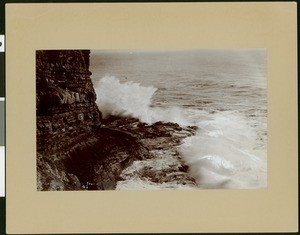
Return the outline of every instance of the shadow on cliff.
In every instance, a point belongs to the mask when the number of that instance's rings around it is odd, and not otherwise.
[[[40,154],[38,157],[38,190],[100,190],[115,189],[117,181],[120,180],[119,176],[124,168],[128,167],[133,161],[151,158],[149,151],[142,145],[138,139],[130,134],[123,131],[111,129],[107,127],[96,127],[87,132],[72,138],[72,142],[67,145],[55,150],[50,154]]]
[[[121,171],[135,160],[147,157],[149,153],[136,137],[124,131],[101,127],[102,115],[96,104],[96,94],[90,77],[89,64],[90,50],[38,50],[36,54],[36,116],[37,138],[37,187],[38,191],[51,190],[71,190],[114,189]]]
[[[127,133],[121,131],[103,127],[104,128],[98,128],[94,131],[85,135],[78,139],[76,144],[71,148],[69,156],[65,161],[66,171],[77,176],[83,188],[89,190],[114,189],[118,180],[120,180],[119,176],[123,169],[129,166],[133,161],[148,158],[150,157],[149,151],[134,137]]]
[[[116,117],[112,116],[107,119],[103,120],[101,111],[96,104],[96,94],[90,77],[89,64],[90,50],[42,50],[36,52],[36,110],[37,156],[37,190],[41,191],[58,190],[98,190],[115,189],[118,181],[123,180],[120,175],[124,169],[131,165],[134,161],[153,158],[153,151],[162,156],[161,152],[172,154],[177,162],[173,167],[169,166],[161,172],[143,169],[141,177],[152,179],[153,182],[175,181],[187,181],[194,185],[194,180],[189,178],[186,173],[188,169],[183,163],[176,149],[182,139],[195,133],[195,127],[182,128],[178,124],[159,122],[149,125],[133,118]]]

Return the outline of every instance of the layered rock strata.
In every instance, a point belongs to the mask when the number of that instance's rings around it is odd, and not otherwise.
[[[135,159],[146,158],[149,154],[137,138],[123,132],[106,128],[100,128],[102,116],[95,102],[96,96],[90,76],[89,65],[90,50],[45,50],[36,52],[36,103],[37,165],[37,190],[71,190],[94,189],[114,189],[120,172]]]
[[[96,96],[90,76],[89,65],[90,50],[44,50],[36,52],[36,115],[37,173],[37,189],[41,191],[56,190],[95,190],[116,189],[117,185],[122,185],[133,177],[152,182],[156,184],[170,183],[195,186],[195,180],[188,175],[187,171],[188,167],[183,162],[177,148],[182,139],[195,133],[195,127],[183,128],[176,124],[159,122],[152,125],[148,125],[132,118],[110,117],[104,120],[95,102]],[[159,171],[149,164],[152,160],[160,158],[170,161]],[[139,169],[134,171],[129,170],[137,163],[141,163]]]

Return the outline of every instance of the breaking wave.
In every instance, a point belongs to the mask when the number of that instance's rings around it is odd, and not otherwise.
[[[199,129],[196,135],[186,138],[180,147],[180,151],[190,168],[190,173],[196,180],[199,188],[257,188],[266,187],[267,183],[266,175],[266,142],[258,150],[257,134],[257,130],[249,125],[249,121],[243,113],[236,111],[219,111],[211,112],[203,110],[188,109],[180,107],[172,107],[164,108],[151,106],[153,96],[156,94],[157,88],[152,86],[144,87],[137,83],[131,82],[122,83],[115,77],[106,75],[95,84],[95,88],[97,95],[97,104],[105,117],[113,115],[138,118],[139,120],[150,124],[159,121],[174,122],[184,126],[189,125],[197,125]]]
[[[159,121],[174,122],[183,125],[190,125],[186,120],[185,112],[179,107],[168,107],[170,108],[151,107],[152,99],[157,89],[152,86],[146,87],[142,86],[138,83],[135,83],[131,81],[125,83],[121,83],[115,76],[106,75],[95,84],[95,90],[97,94],[97,98],[96,102],[104,117],[105,118],[110,115],[138,118],[141,121],[150,124]]]
[[[254,129],[249,126],[247,119],[237,112],[225,111],[206,115],[206,119],[202,119],[196,123],[199,129],[196,135],[185,139],[181,147],[181,152],[184,157],[186,162],[190,167],[190,172],[197,182],[199,187],[204,188],[257,188],[266,187],[267,183],[266,174],[266,153],[265,148],[256,149],[257,143],[257,135]]]
[[[126,116],[130,116],[141,119],[141,121],[145,121],[145,118],[148,117],[149,107],[151,103],[151,99],[157,89],[153,87],[144,87],[137,83],[129,82],[121,84],[117,78],[112,76],[106,75],[96,85],[95,89],[97,94],[97,98],[96,102],[99,108],[103,114],[104,118],[109,115]]]

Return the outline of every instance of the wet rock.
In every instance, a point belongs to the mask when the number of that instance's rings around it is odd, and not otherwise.
[[[90,76],[89,65],[89,50],[47,50],[45,51],[37,51],[36,56],[36,108],[37,118],[36,122],[37,132],[37,190],[82,190],[105,189],[114,189],[119,176],[122,170],[127,167],[135,160],[147,158],[151,155],[138,139],[130,134],[118,129],[100,128],[102,120],[102,115],[95,102],[96,96]]]
[[[37,171],[37,190],[96,190],[115,189],[119,183],[135,178],[149,182],[155,185],[160,184],[164,187],[176,187],[176,185],[184,185],[195,186],[195,180],[188,175],[188,170],[177,149],[183,139],[196,133],[197,127],[182,127],[175,123],[158,122],[151,125],[141,122],[137,119],[111,116],[104,120],[95,102],[96,96],[90,76],[89,65],[89,50],[48,50],[36,52],[36,83]]]
[[[195,134],[198,128],[194,126],[182,127],[178,125],[180,124],[168,122],[162,122],[160,121],[153,124],[152,125],[140,122],[135,118],[127,118],[114,116],[110,116],[107,118],[102,120],[102,123],[108,126],[122,130],[127,131],[138,137],[143,139],[147,138],[168,137],[173,137],[173,139],[182,139],[188,136]]]
[[[112,116],[103,120],[104,124],[127,132],[138,138],[146,149],[152,154],[151,158],[140,161],[136,161],[121,173],[121,179],[119,183],[123,188],[127,181],[131,183],[132,179],[139,180],[138,182],[147,182],[152,184],[151,187],[159,187],[163,184],[165,188],[174,188],[184,186],[192,188],[197,186],[195,179],[188,174],[188,167],[184,162],[181,155],[179,153],[178,149],[183,139],[196,133],[197,127],[193,126],[181,127],[177,123],[163,122],[157,122],[151,125],[140,122],[134,118],[128,118]]]

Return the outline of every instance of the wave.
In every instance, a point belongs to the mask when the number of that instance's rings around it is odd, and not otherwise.
[[[171,107],[167,108],[155,107],[151,107],[152,99],[158,89],[153,87],[154,86],[145,87],[131,81],[121,83],[117,77],[106,75],[95,84],[95,90],[97,94],[97,98],[96,102],[104,117],[105,118],[110,115],[138,118],[141,121],[150,124],[160,121],[174,122],[185,126],[191,124],[186,121],[186,116],[184,111],[179,107]]]
[[[180,148],[183,159],[190,167],[190,173],[196,180],[200,188],[257,188],[266,187],[267,182],[266,175],[266,144],[263,144],[261,148],[257,149],[257,130],[249,125],[249,120],[239,111],[209,111],[178,107],[172,107],[164,108],[151,106],[152,99],[158,89],[152,86],[146,87],[142,86],[138,83],[130,82],[121,83],[116,77],[112,76],[106,75],[94,86],[97,94],[97,103],[103,114],[104,118],[110,115],[114,115],[137,118],[141,121],[150,124],[158,121],[175,122],[182,126],[195,125],[200,128],[196,135],[186,138]]]
[[[122,83],[115,77],[106,75],[96,84],[95,89],[97,94],[97,98],[96,102],[103,115],[104,118],[110,115],[123,116],[129,116],[133,117],[138,118],[142,121],[148,121],[149,107],[151,103],[151,99],[157,89],[153,87],[144,87],[137,83],[130,82]]]
[[[266,175],[267,162],[266,161],[266,150],[265,145],[261,148],[255,150],[257,143],[257,134],[255,130],[249,126],[248,120],[238,112],[226,111],[205,115],[206,119],[203,119],[197,122],[199,130],[195,136],[186,138],[181,146],[181,152],[186,162],[190,167],[190,173],[197,181],[199,187],[204,188],[259,188],[266,187],[267,182]]]

